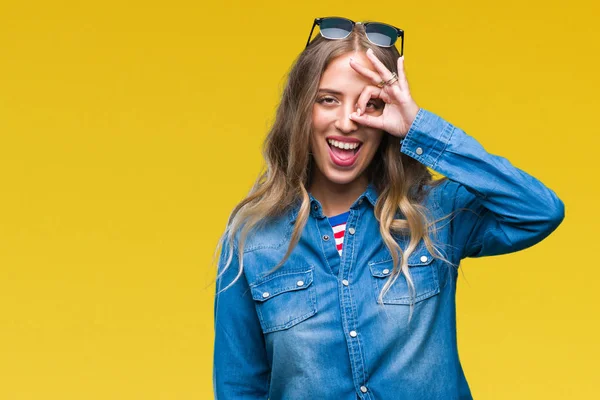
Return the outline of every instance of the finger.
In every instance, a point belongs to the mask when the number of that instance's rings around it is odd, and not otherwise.
[[[400,56],[397,61],[398,75],[398,82],[400,86],[401,89],[404,90],[408,91],[408,83],[405,72],[404,67],[404,56]]]
[[[356,112],[349,114],[350,119],[362,125],[379,129],[383,129],[383,120],[382,116],[375,116],[364,114],[359,116]]]
[[[383,80],[388,80],[392,78],[392,72],[390,72],[387,68],[375,55],[372,49],[369,48],[366,53],[369,59]]]
[[[366,86],[361,93],[357,102],[358,114],[363,115],[366,109],[368,101],[374,98],[379,98],[382,89],[372,86]]]
[[[359,62],[352,58],[350,58],[350,66],[359,73],[368,79],[374,84],[376,85],[380,83],[382,79],[381,78],[377,73],[359,63]]]

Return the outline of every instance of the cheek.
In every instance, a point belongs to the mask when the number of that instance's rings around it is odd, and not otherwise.
[[[311,153],[315,154],[319,154],[322,150],[320,145],[318,144],[322,141],[322,137],[319,132],[318,128],[313,125],[313,128],[310,137],[309,142],[309,146]]]
[[[326,128],[328,124],[328,118],[326,113],[321,110],[319,110],[316,106],[313,110],[312,117],[312,121],[313,129],[318,133]]]
[[[373,140],[372,141],[372,145],[373,151],[376,151],[380,145],[382,141],[384,133],[384,131],[376,130],[378,131],[371,132],[370,134]]]
[[[367,158],[369,163],[370,162],[374,159],[373,158],[381,145],[383,137],[383,132],[373,132],[372,135],[372,139],[373,139],[369,144],[369,149],[367,155],[366,153],[366,158]]]

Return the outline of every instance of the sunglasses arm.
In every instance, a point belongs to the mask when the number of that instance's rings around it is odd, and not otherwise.
[[[308,46],[310,42],[311,37],[315,27],[317,25],[320,23],[320,19],[319,18],[315,18],[314,22],[307,41],[306,47],[308,47]]]
[[[404,40],[404,33],[402,30],[402,32],[399,36],[402,38],[401,43],[401,49],[400,53],[402,57],[403,56]]]

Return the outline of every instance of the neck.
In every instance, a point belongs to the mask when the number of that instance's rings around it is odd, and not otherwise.
[[[334,216],[348,211],[354,202],[366,189],[368,185],[367,177],[364,174],[352,182],[345,184],[339,184],[329,181],[326,177],[319,173],[315,173],[310,186],[308,190],[312,195],[316,199],[321,203],[323,209],[323,213],[328,217]]]

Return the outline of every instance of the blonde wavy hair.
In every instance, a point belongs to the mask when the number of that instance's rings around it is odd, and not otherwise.
[[[230,250],[218,279],[231,264],[236,249],[239,262],[239,270],[234,280],[222,290],[227,290],[243,273],[243,250],[247,235],[268,218],[279,216],[289,211],[290,207],[300,203],[299,211],[287,250],[282,260],[270,272],[280,268],[288,258],[299,240],[308,218],[310,210],[310,201],[307,189],[310,185],[314,163],[308,144],[312,128],[312,112],[322,74],[333,59],[349,52],[364,51],[370,48],[390,71],[397,72],[397,60],[400,55],[395,47],[385,48],[373,45],[367,39],[361,24],[357,24],[350,36],[341,40],[328,40],[318,35],[294,62],[288,76],[274,122],[264,142],[263,153],[266,164],[247,196],[234,208],[229,217],[226,230],[219,240],[215,255],[226,246]],[[429,222],[428,210],[421,204],[430,189],[442,183],[446,178],[436,180],[424,165],[400,152],[400,140],[386,133],[366,173],[380,195],[373,211],[379,223],[381,236],[393,259],[393,271],[378,296],[378,303],[383,303],[383,297],[402,272],[406,277],[411,298],[410,316],[414,307],[415,289],[407,261],[422,239],[433,257],[443,260],[451,264],[434,245],[432,240],[436,235],[435,221]],[[401,249],[392,234],[411,235],[406,249]],[[395,219],[398,210],[406,219]],[[237,235],[238,240],[237,247],[234,241]]]

